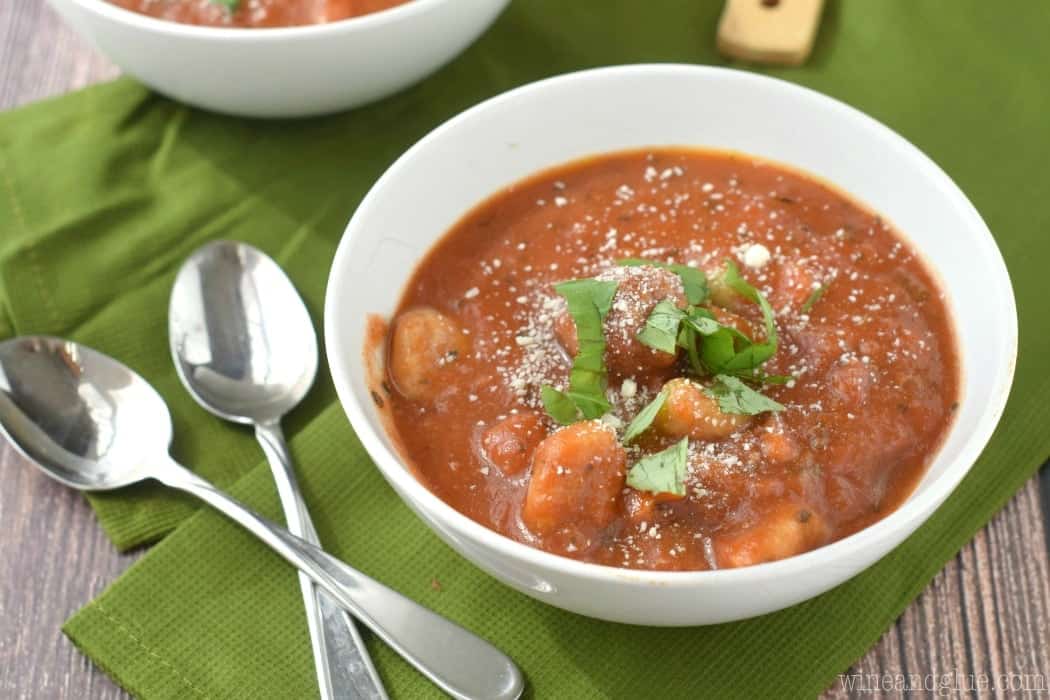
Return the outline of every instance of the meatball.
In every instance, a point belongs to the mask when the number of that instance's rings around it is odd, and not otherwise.
[[[735,534],[716,538],[714,545],[718,565],[723,568],[741,567],[786,558],[809,550],[824,544],[828,538],[828,528],[823,519],[807,505],[789,502],[780,505],[756,523]]]
[[[511,476],[519,474],[527,468],[536,447],[546,435],[542,417],[538,413],[530,411],[511,415],[486,429],[481,435],[479,447],[482,455],[485,460],[498,468],[504,475]]]
[[[616,518],[619,511],[619,496],[625,485],[626,471],[626,452],[618,442],[615,432],[598,420],[576,423],[555,432],[540,443],[533,455],[532,470],[522,514],[526,526],[534,533],[542,536],[568,529],[590,539]]]
[[[614,267],[602,272],[596,279],[618,281],[618,287],[603,325],[603,330],[606,343],[605,362],[611,372],[624,376],[632,376],[637,373],[668,368],[676,362],[676,355],[656,350],[641,343],[636,336],[645,325],[651,311],[661,301],[670,300],[683,309],[687,304],[680,278],[668,270],[650,266]],[[555,332],[562,346],[571,357],[578,352],[578,340],[574,321],[566,310],[559,315],[555,322]]]
[[[391,336],[389,363],[390,375],[394,385],[403,395],[412,400],[432,400],[449,384],[442,379],[466,356],[470,349],[469,340],[457,322],[433,308],[419,307],[407,311],[398,316],[394,323]]]
[[[716,399],[708,395],[698,384],[683,378],[675,378],[666,383],[663,388],[666,398],[653,422],[653,427],[660,433],[666,436],[675,438],[688,437],[692,439],[713,441],[723,439],[744,427],[750,422],[750,416],[722,412]]]

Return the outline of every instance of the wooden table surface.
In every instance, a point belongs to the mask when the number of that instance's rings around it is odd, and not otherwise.
[[[1042,684],[1044,697],[1050,687],[1050,573],[1047,562],[1050,551],[1046,525],[1050,520],[1050,471],[1044,466],[1042,477],[1032,478],[1001,513],[968,544],[849,673],[876,674],[891,686],[908,677],[961,689],[984,673],[993,685],[1007,673],[1006,683]],[[128,697],[73,647],[60,631],[61,623],[113,580],[139,555],[120,555],[107,543],[83,497],[41,476],[5,444],[0,448],[0,698],[70,698],[95,700]],[[41,0],[0,0],[0,109],[7,109],[112,77],[119,71],[72,33]],[[862,697],[860,690],[847,692],[841,679],[828,689],[826,698]],[[892,690],[881,695],[901,698],[905,693]]]

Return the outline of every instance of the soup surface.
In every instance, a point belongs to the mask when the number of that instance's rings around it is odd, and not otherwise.
[[[628,568],[675,570],[729,568],[784,558],[842,538],[889,514],[907,497],[932,459],[950,425],[959,393],[957,352],[944,296],[922,262],[887,223],[817,179],[740,154],[681,149],[606,154],[547,171],[497,194],[468,214],[432,249],[414,273],[385,335],[386,367],[373,392],[403,453],[427,487],[465,515],[520,542],[575,559]]]
[[[222,27],[280,27],[326,23],[373,13],[403,4],[410,0],[110,0],[114,4],[136,12],[162,19],[181,23]]]

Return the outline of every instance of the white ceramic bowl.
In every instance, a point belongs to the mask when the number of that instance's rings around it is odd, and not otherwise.
[[[101,0],[48,0],[65,20],[126,72],[165,95],[202,108],[235,115],[255,117],[297,117],[323,114],[357,106],[385,97],[431,74],[473,42],[492,22],[510,0],[416,0],[382,12],[321,25],[267,29],[218,28],[176,24],[131,12]]]
[[[740,619],[784,608],[826,591],[876,562],[922,524],[955,488],[977,458],[1001,416],[1013,376],[1017,337],[1014,297],[1003,260],[980,215],[946,174],[916,148],[881,124],[846,105],[805,88],[748,73],[716,68],[668,65],[638,65],[585,71],[531,84],[482,103],[442,125],[404,154],[371,189],[348,225],[332,267],[325,308],[325,333],[329,363],[342,404],[355,430],[386,479],[423,521],[463,556],[508,585],[545,602],[589,616],[622,622],[657,625],[696,625]],[[466,518],[437,498],[403,466],[374,409],[361,360],[367,313],[391,314],[417,261],[465,212],[500,188],[547,167],[591,154],[650,145],[700,145],[741,151],[795,166],[831,181],[893,222],[923,252],[940,276],[956,318],[963,376],[963,398],[953,429],[918,489],[897,511],[863,531],[819,549],[780,561],[739,569],[699,572],[648,572],[617,569],[570,560],[514,542]]]

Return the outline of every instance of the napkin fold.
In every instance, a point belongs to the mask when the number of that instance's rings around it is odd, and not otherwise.
[[[1043,310],[1043,271],[1050,252],[1050,202],[1044,155],[1050,151],[1050,93],[1045,88],[1050,4],[1018,2],[1009,10],[977,0],[942,5],[901,1],[873,3],[829,2],[815,52],[805,68],[762,71],[821,90],[870,113],[916,143],[948,171],[981,210],[1006,258],[1017,296],[1022,340],[1015,386],[1000,427],[985,453],[947,503],[908,541],[865,573],[817,599],[778,613],[739,623],[680,630],[629,627],[585,619],[533,601],[489,579],[433,537],[383,482],[354,436],[338,404],[326,372],[287,424],[305,492],[325,547],[359,568],[492,640],[519,660],[537,697],[813,696],[868,648],[946,561],[999,509],[1050,453],[1048,383],[1041,362],[1050,354],[1050,319]],[[273,517],[279,514],[269,473],[249,432],[205,415],[180,387],[166,347],[167,299],[176,269],[194,247],[218,237],[244,239],[274,256],[298,286],[319,329],[327,269],[346,221],[370,185],[398,154],[439,122],[488,96],[537,78],[596,65],[658,60],[720,64],[712,50],[718,3],[518,0],[477,44],[433,77],[382,103],[333,117],[287,122],[259,122],[206,114],[153,95],[127,78],[0,116],[0,335],[47,333],[74,338],[118,357],[151,381],[169,403],[175,424],[174,457]],[[120,549],[151,542],[176,529],[64,628],[79,647],[128,690],[144,698],[205,697],[296,698],[316,695],[299,593],[291,569],[220,516],[157,487],[148,485],[90,497],[102,527]],[[370,641],[376,662],[396,698],[434,695],[433,689],[384,647]]]

